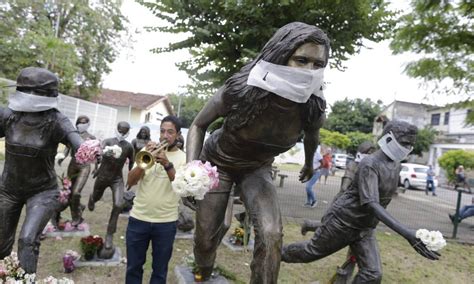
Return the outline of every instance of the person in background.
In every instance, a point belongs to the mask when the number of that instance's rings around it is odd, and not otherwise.
[[[428,195],[428,192],[431,191],[433,196],[437,196],[436,191],[435,193],[436,188],[434,183],[435,173],[432,167],[432,165],[429,165],[429,167],[427,171],[426,181],[426,185],[425,194]]]
[[[175,179],[176,168],[186,164],[186,154],[177,147],[177,139],[180,134],[181,128],[179,119],[174,116],[168,116],[162,119],[160,130],[160,142],[167,141],[169,146],[164,150],[154,153],[156,164],[150,168],[145,170],[135,165],[128,175],[128,187],[138,184],[133,207],[130,213],[126,234],[127,259],[126,284],[143,284],[143,266],[146,261],[147,250],[151,241],[152,248],[152,272],[150,283],[166,283],[168,267],[168,263],[171,257],[177,228],[179,197],[172,189],[171,182]],[[157,144],[151,141],[145,148],[150,152]]]
[[[318,146],[317,149],[314,154],[313,161],[313,170],[314,168],[313,174],[309,181],[307,183],[305,187],[307,196],[307,200],[305,204],[302,206],[306,207],[315,208],[317,205],[317,200],[316,195],[313,189],[314,185],[316,184],[318,180],[321,176],[321,167],[323,159],[323,158],[320,152],[320,146]]]
[[[455,215],[449,214],[449,217],[454,225],[455,222],[459,223],[464,219],[469,217],[474,216],[474,197],[472,197],[471,205],[466,205],[461,208],[459,212],[459,214],[453,214]]]
[[[459,186],[461,186],[468,189],[469,193],[472,193],[471,189],[469,185],[466,181],[465,173],[463,165],[459,165],[456,170],[455,172],[456,176],[456,184],[454,189],[456,190]]]
[[[332,166],[332,159],[331,150],[329,149],[328,148],[326,152],[323,156],[321,166],[321,176],[324,176],[324,183],[326,186],[327,182],[327,179],[330,173],[330,170]]]

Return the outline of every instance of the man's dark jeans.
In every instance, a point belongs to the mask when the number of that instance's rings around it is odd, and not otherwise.
[[[152,223],[139,220],[129,216],[129,221],[126,233],[127,261],[126,284],[141,284],[143,275],[143,266],[146,261],[146,255],[150,240],[152,244],[152,267],[153,271],[149,283],[155,284],[162,283],[166,283],[168,267],[168,263],[172,255],[173,245],[176,233],[176,221],[164,223]]]

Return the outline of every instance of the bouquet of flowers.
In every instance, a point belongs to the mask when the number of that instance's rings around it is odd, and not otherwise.
[[[35,283],[36,274],[27,274],[21,267],[16,253],[12,252],[9,256],[6,257],[2,260],[0,260],[0,283]]]
[[[81,238],[80,242],[81,248],[81,250],[86,260],[91,260],[94,256],[96,252],[102,248],[103,244],[103,240],[100,236],[96,235],[92,236],[93,235],[89,235],[89,236]]]
[[[71,189],[72,183],[70,179],[66,176],[66,178],[63,174],[60,178],[62,187],[60,190],[60,194],[58,198],[61,204],[66,204],[69,202],[69,198],[71,193]]]
[[[101,155],[102,152],[99,140],[92,140],[88,139],[81,144],[78,150],[75,155],[75,159],[79,164],[83,164],[90,163],[96,160],[97,156]]]
[[[441,249],[445,246],[446,246],[446,242],[441,233],[442,232],[436,231],[429,231],[426,229],[420,229],[416,231],[416,237],[422,241],[428,249],[433,251],[437,251]]]
[[[178,196],[184,197],[193,196],[197,200],[202,200],[207,192],[218,187],[219,181],[217,167],[213,166],[208,162],[203,163],[200,161],[196,160],[190,162],[176,170],[175,180],[173,182],[173,189]]]
[[[229,240],[232,244],[237,245],[244,245],[244,236],[245,232],[244,228],[240,227],[237,228],[236,227],[232,235],[230,236]]]
[[[63,265],[65,273],[70,273],[74,271],[75,267],[75,261],[79,258],[79,254],[75,251],[71,250],[67,250],[64,256],[63,257]]]
[[[121,155],[122,153],[122,149],[121,147],[117,145],[112,145],[114,146],[106,146],[103,151],[105,155],[106,154],[111,154],[114,158],[118,159]]]

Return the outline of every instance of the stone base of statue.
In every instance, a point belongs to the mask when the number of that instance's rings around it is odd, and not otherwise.
[[[91,260],[85,260],[82,255],[77,261],[76,259],[75,263],[76,267],[85,267],[90,266],[88,267],[97,266],[118,266],[122,264],[123,262],[120,248],[116,246],[114,254],[111,259],[104,259],[98,258],[96,254]]]
[[[50,222],[44,229],[42,235],[44,238],[73,237],[84,237],[90,235],[89,225],[83,222],[76,227],[71,225],[69,221],[63,223],[58,227],[53,226]]]
[[[176,234],[175,239],[193,239],[194,235],[194,230],[189,231],[185,232],[178,229]]]
[[[182,265],[183,266],[176,266],[174,270],[177,281],[177,283],[182,284],[198,283],[198,284],[202,283],[211,284],[228,284],[229,282],[224,276],[217,274],[213,273],[210,279],[206,281],[201,281],[197,282],[195,281],[193,272],[191,267]]]
[[[222,241],[223,244],[227,247],[233,251],[245,251],[243,250],[253,251],[254,247],[254,240],[252,239],[249,240],[249,242],[245,248],[243,245],[235,244],[231,241],[229,237],[225,237]]]

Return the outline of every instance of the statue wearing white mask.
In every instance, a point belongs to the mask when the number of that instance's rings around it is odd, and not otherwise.
[[[129,123],[123,121],[118,123],[116,130],[116,137],[105,139],[102,143],[102,148],[118,145],[122,150],[120,156],[116,156],[111,152],[105,152],[100,160],[98,159],[99,168],[94,170],[93,177],[97,178],[94,184],[93,192],[90,196],[88,204],[89,211],[93,211],[95,207],[95,203],[101,199],[105,190],[110,187],[113,194],[113,207],[108,224],[106,237],[104,246],[98,254],[99,258],[107,259],[112,258],[115,250],[113,243],[113,235],[116,230],[118,218],[124,204],[124,183],[122,170],[128,158],[128,162],[129,172],[132,168],[134,163],[134,152],[132,144],[125,140],[129,133],[130,127]]]
[[[419,254],[431,260],[437,260],[440,255],[426,247],[421,240],[416,237],[416,233],[399,222],[388,213],[386,209],[398,187],[399,173],[401,168],[400,161],[406,157],[416,141],[417,130],[416,126],[400,121],[391,121],[385,126],[382,137],[379,141],[380,149],[361,160],[353,180],[346,190],[337,195],[321,221],[321,226],[317,228],[311,240],[285,245],[282,254],[282,261],[290,263],[307,263],[323,258],[348,246],[356,259],[359,269],[353,283],[382,283],[382,265],[374,230],[380,221],[405,238]]]
[[[209,161],[218,168],[220,182],[218,188],[207,193],[203,200],[190,204],[191,200],[184,200],[189,207],[197,206],[194,246],[194,253],[200,276],[205,280],[210,277],[215,261],[217,248],[229,227],[230,223],[224,216],[233,217],[225,212],[232,210],[231,188],[234,184],[241,188],[240,196],[252,220],[255,230],[254,258],[251,264],[252,273],[250,283],[276,283],[278,278],[282,238],[282,223],[278,200],[271,176],[271,167],[274,157],[292,148],[304,132],[305,163],[300,173],[300,182],[307,182],[313,174],[313,156],[319,141],[319,130],[325,119],[325,101],[322,95],[322,80],[323,70],[327,66],[329,53],[329,40],[324,32],[314,26],[296,22],[280,28],[267,43],[256,58],[227,80],[196,117],[189,131],[187,141],[187,161],[198,160]],[[215,132],[204,142],[205,131],[210,124],[221,116],[225,118],[223,127]]]

